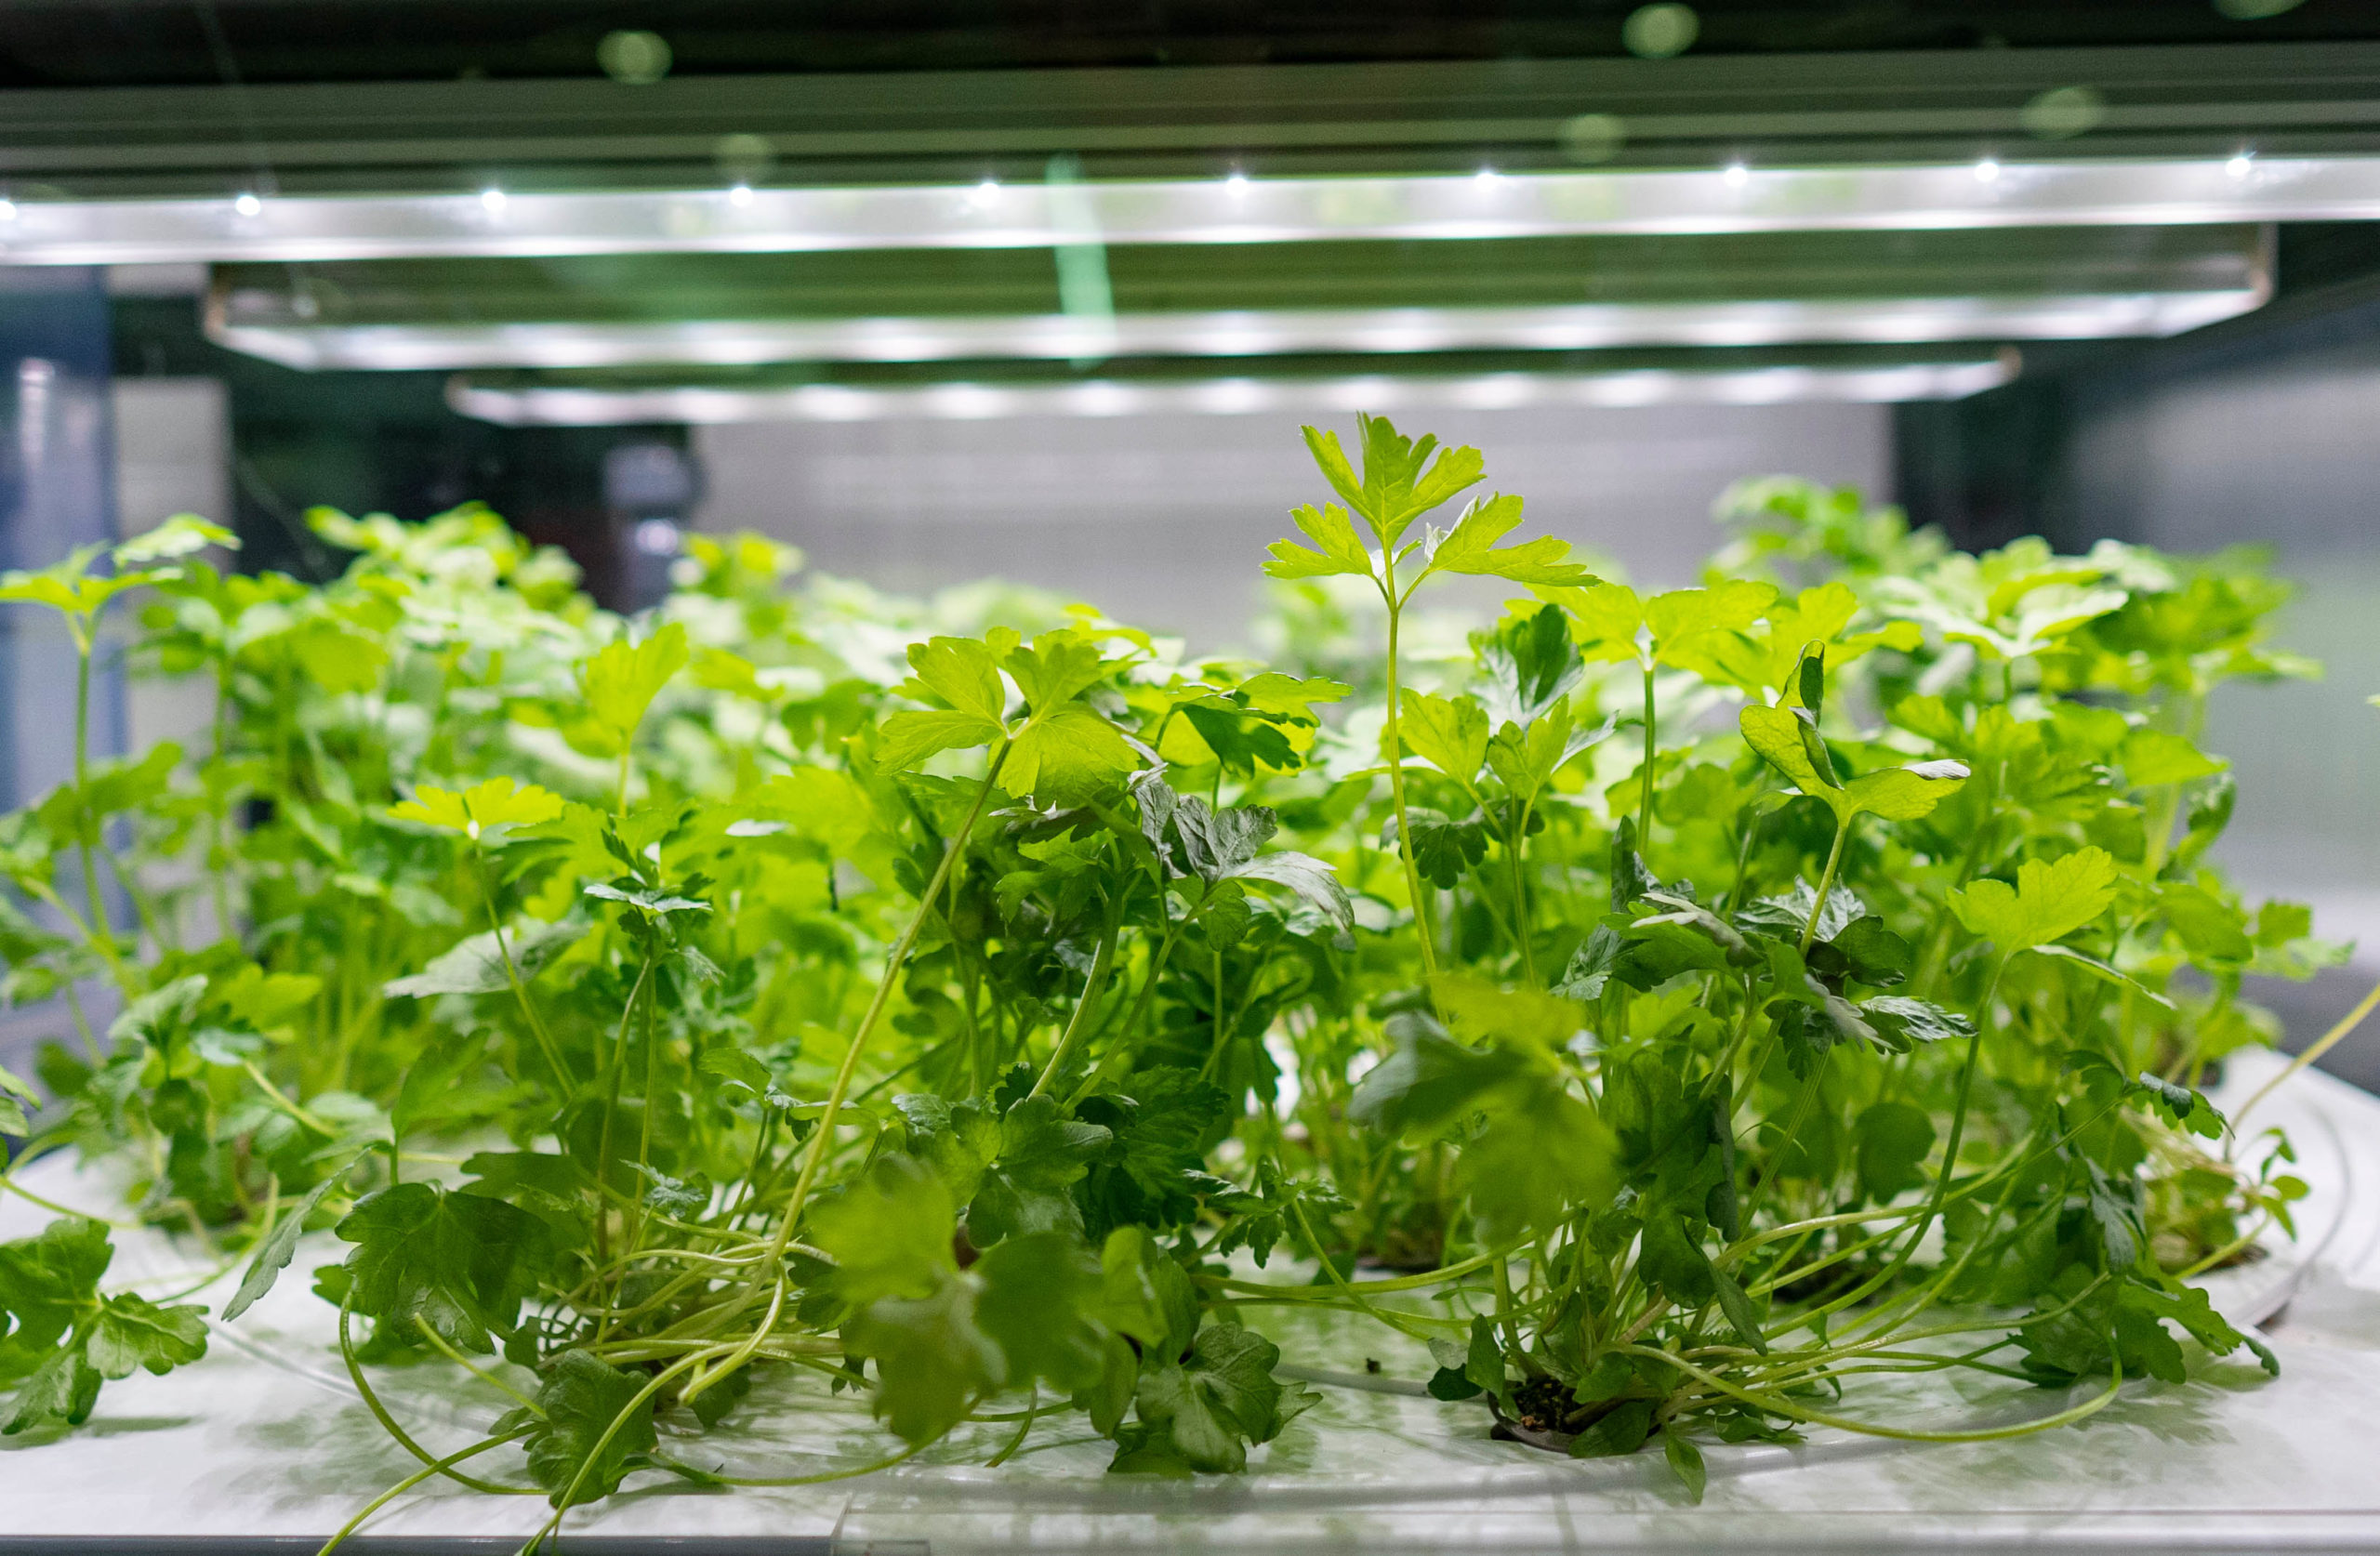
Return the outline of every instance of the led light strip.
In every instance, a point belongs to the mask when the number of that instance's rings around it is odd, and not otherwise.
[[[759,252],[923,247],[1041,247],[1080,241],[1086,219],[1108,244],[1282,242],[1362,238],[1463,239],[1546,235],[2187,224],[2380,218],[2380,158],[2255,159],[1997,164],[1819,169],[1646,171],[1117,181],[1080,185],[945,185],[632,192],[276,198],[0,204],[0,261],[38,264],[335,260],[413,257],[514,257],[634,252]]]
[[[1822,342],[1894,344],[2004,339],[2082,339],[2169,335],[2251,310],[2264,302],[2263,289],[2057,297],[1596,305],[1501,309],[1421,309],[1144,313],[1097,320],[1064,315],[737,322],[256,326],[208,318],[208,336],[222,346],[299,369],[416,370],[502,367],[579,368],[650,365],[743,365],[799,362],[916,363],[969,359],[1073,360],[1123,356],[1236,357],[1309,352],[1408,352],[1502,349],[1558,350],[1638,346],[1744,347]]]
[[[1580,375],[1510,373],[1455,377],[1361,376],[1316,380],[1227,378],[1188,383],[1127,383],[1098,379],[1049,388],[954,383],[912,389],[863,389],[822,384],[763,390],[681,387],[620,390],[559,387],[497,389],[450,379],[446,399],[457,413],[502,425],[712,424],[763,421],[972,420],[1038,416],[1234,415],[1291,411],[1378,412],[1423,409],[1623,408],[1670,404],[1765,405],[1798,402],[1892,402],[1963,398],[2006,383],[2017,369],[2012,358],[1844,369],[1782,366],[1734,371],[1645,370]]]

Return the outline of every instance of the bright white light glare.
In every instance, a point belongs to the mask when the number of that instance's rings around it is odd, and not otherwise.
[[[1484,165],[1474,173],[1474,182],[1483,188],[1492,187],[1498,183],[1500,176],[1495,168]]]
[[[731,204],[738,207],[746,207],[750,205],[754,198],[753,191],[748,185],[738,182],[728,191],[728,198]]]
[[[252,192],[242,191],[233,201],[233,207],[237,214],[245,218],[253,218],[261,212],[261,200]]]
[[[975,185],[970,193],[970,203],[980,208],[988,206],[997,199],[1000,187],[997,179],[987,177]]]
[[[1986,158],[1976,163],[1973,175],[1979,182],[1988,183],[1995,182],[2000,178],[2001,166],[1997,161],[1990,158]]]
[[[1249,179],[1244,172],[1235,169],[1223,180],[1226,191],[1235,197],[1244,195],[1249,186]]]
[[[0,221],[13,221],[18,215],[17,208],[13,201],[0,197]]]
[[[2225,163],[2225,170],[2230,178],[2239,179],[2246,178],[2253,169],[2253,154],[2245,150],[2235,154]]]
[[[824,384],[769,389],[673,388],[620,390],[567,388],[491,389],[456,378],[447,385],[447,402],[460,414],[504,425],[710,424],[767,421],[982,420],[1043,416],[1226,415],[1358,409],[1382,413],[1436,409],[1627,408],[1663,404],[1772,404],[1794,401],[1875,402],[1963,398],[2006,383],[2016,369],[1998,359],[1844,369],[1778,367],[1743,371],[1636,371],[1549,376],[1502,374],[1456,377],[1363,377],[1139,383],[1096,380],[1052,386],[998,386],[958,382],[918,389],[863,389]]]
[[[2255,177],[2231,177],[2226,160],[2003,163],[1997,181],[1979,182],[1974,164],[1749,171],[1603,169],[1500,173],[1492,201],[1482,200],[1474,175],[1267,178],[1262,204],[1225,178],[1121,180],[998,189],[998,221],[953,219],[997,187],[967,184],[774,188],[748,219],[716,226],[689,217],[717,200],[717,184],[695,190],[364,197],[275,197],[272,223],[223,223],[220,200],[45,201],[25,204],[5,236],[9,264],[121,264],[721,252],[802,252],[959,247],[1040,248],[1078,243],[1087,220],[1108,244],[1496,239],[1568,235],[2164,225],[2380,219],[2380,155],[2254,160]]]
[[[667,518],[648,518],[640,521],[632,527],[632,543],[636,550],[646,555],[662,557],[676,556],[681,547],[681,532],[678,523]]]
[[[444,370],[499,367],[591,368],[666,364],[723,366],[794,362],[927,362],[969,359],[1066,360],[1088,354],[1223,358],[1303,352],[1402,353],[1463,349],[1556,350],[1660,346],[1754,347],[1821,342],[1921,344],[1969,340],[2080,339],[2169,335],[2251,310],[2267,299],[2265,282],[2243,266],[2235,287],[2185,292],[2132,292],[2038,297],[1603,304],[1467,309],[1387,309],[1130,313],[1091,323],[1066,315],[906,318],[725,320],[597,323],[529,323],[311,325],[288,313],[258,316],[244,293],[209,304],[204,326],[216,344],[298,369]]]
[[[508,198],[504,191],[498,188],[491,187],[483,191],[479,198],[481,205],[490,215],[500,215],[507,205]]]

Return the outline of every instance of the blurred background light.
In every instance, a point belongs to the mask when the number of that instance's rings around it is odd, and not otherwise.
[[[1629,52],[1643,59],[1667,59],[1683,53],[1694,44],[1700,31],[1699,19],[1692,7],[1678,2],[1645,5],[1631,12],[1622,26],[1622,43]]]
[[[614,80],[628,85],[644,86],[657,82],[667,76],[673,61],[672,49],[661,36],[651,32],[635,30],[617,30],[606,34],[598,46],[597,59],[605,73]]]

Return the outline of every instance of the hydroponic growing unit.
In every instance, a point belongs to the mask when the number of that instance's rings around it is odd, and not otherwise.
[[[1285,649],[1271,665],[1204,657],[1084,607],[976,596],[978,619],[820,579],[766,541],[698,540],[661,607],[623,621],[481,508],[412,526],[320,511],[313,527],[355,559],[330,585],[222,571],[229,534],[194,519],[0,583],[0,596],[61,613],[86,666],[104,640],[216,697],[205,741],[99,763],[4,823],[10,993],[67,997],[81,1028],[8,1086],[12,1240],[0,1247],[12,1536],[685,1534],[994,1544],[1884,1543],[1947,1537],[2220,1545],[2284,1503],[2309,1542],[2368,1539],[2375,1516],[2343,1463],[2370,1420],[2367,1359],[2319,1346],[2373,1259],[2369,1100],[2273,1057],[2241,974],[2307,975],[2341,958],[2297,904],[2241,900],[2205,858],[2244,796],[2193,736],[2221,683],[2308,672],[2266,633],[2283,591],[2244,560],[2017,544],[1971,556],[1842,490],[1747,482],[1702,586],[1646,596],[1595,576],[1488,485],[1483,455],[1359,417],[1352,442],[1309,429],[1318,492],[1269,560]],[[1466,623],[1429,604],[1451,577],[1501,580],[1510,602]],[[2308,1288],[2334,1292],[2304,1345],[2256,1333]]]

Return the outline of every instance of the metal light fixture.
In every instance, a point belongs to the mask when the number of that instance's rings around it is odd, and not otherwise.
[[[989,359],[1078,360],[1091,356],[1221,358],[1328,352],[1408,353],[1476,349],[1571,350],[1648,346],[1743,347],[1833,342],[1883,343],[2104,338],[2166,336],[2251,310],[2264,300],[2263,289],[2072,296],[1600,304],[1558,307],[1130,312],[1100,320],[1064,313],[1028,316],[385,324],[239,323],[211,311],[208,336],[225,347],[298,369],[433,370],[503,367],[578,368],[668,364],[725,366],[801,362],[920,363]]]
[[[756,190],[748,205],[721,201],[715,191],[276,198],[253,219],[237,219],[231,200],[26,202],[0,239],[0,261],[23,264],[96,264],[230,260],[309,261],[380,257],[800,251],[932,247],[1052,247],[1077,240],[1083,213],[1110,244],[1275,243],[1363,238],[1448,240],[1542,235],[2154,225],[2380,218],[2380,157],[2257,158],[2254,177],[2234,176],[2232,160],[2000,164],[1997,178],[1977,179],[1974,164],[1815,169],[1613,170],[1461,176],[1171,179],[1004,186],[989,200],[982,184]]]
[[[1093,380],[1045,386],[959,382],[894,389],[819,384],[754,389],[682,386],[641,388],[497,387],[450,379],[447,401],[460,414],[504,425],[711,424],[778,420],[842,422],[884,419],[974,420],[1038,416],[1238,415],[1282,413],[1547,407],[1613,408],[1674,404],[1759,405],[1803,402],[1881,402],[1963,398],[2008,382],[2018,364],[2006,353],[1993,358],[1844,367],[1779,365],[1742,369],[1642,369],[1596,374],[1502,373],[1438,377],[1379,375],[1322,378],[1223,377],[1183,382]]]

